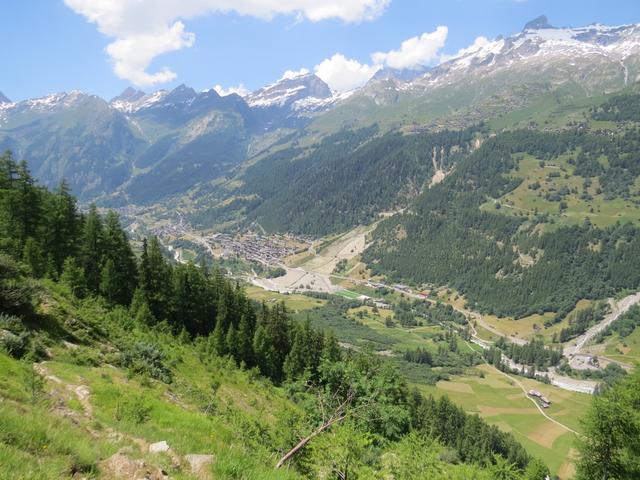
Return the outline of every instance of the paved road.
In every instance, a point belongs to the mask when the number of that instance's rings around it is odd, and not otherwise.
[[[563,354],[567,358],[571,359],[575,356],[582,354],[584,347],[595,337],[613,322],[619,318],[622,314],[626,312],[634,305],[640,302],[640,291],[624,298],[617,302],[610,300],[611,312],[599,323],[590,328],[582,335],[577,338],[570,344],[564,347]]]

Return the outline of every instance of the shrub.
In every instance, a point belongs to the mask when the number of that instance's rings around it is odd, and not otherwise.
[[[127,397],[117,404],[116,408],[115,417],[117,421],[123,420],[132,422],[136,424],[142,424],[149,420],[151,410],[151,406],[148,404],[143,395],[132,396]]]
[[[12,315],[7,315],[3,313],[0,313],[0,348],[7,352],[10,355],[15,358],[21,358],[26,353],[29,341],[29,334],[26,330],[20,318]]]
[[[157,345],[142,342],[138,342],[124,351],[122,359],[123,365],[128,368],[135,374],[145,375],[165,383],[171,383],[172,379],[171,371],[165,366],[166,356]]]

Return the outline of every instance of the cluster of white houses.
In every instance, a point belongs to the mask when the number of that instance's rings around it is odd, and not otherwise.
[[[543,408],[549,408],[552,402],[546,397],[536,390],[529,390],[528,394],[533,397],[535,397],[539,399]]]

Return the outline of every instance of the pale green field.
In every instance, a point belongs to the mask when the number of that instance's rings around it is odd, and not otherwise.
[[[567,479],[572,471],[571,463],[568,459],[575,440],[575,435],[565,430],[541,415],[531,401],[527,399],[521,389],[491,367],[484,365],[477,368],[484,374],[484,378],[477,376],[454,377],[451,382],[438,382],[436,386],[419,386],[421,390],[436,396],[447,395],[469,413],[476,413],[501,429],[514,434],[530,453],[544,459],[553,473]],[[528,388],[534,388],[546,395],[553,401],[551,408],[545,413],[571,428],[580,431],[579,418],[584,415],[590,403],[590,397],[587,395],[564,391],[555,387],[531,380],[518,379]]]
[[[259,302],[265,301],[268,305],[284,301],[286,306],[292,311],[298,311],[309,310],[325,304],[325,300],[313,298],[308,296],[296,294],[281,294],[277,292],[271,292],[253,285],[249,285],[245,287],[245,291],[248,297]]]
[[[599,186],[597,178],[592,178],[592,185],[586,189],[593,198],[592,200],[584,200],[580,198],[583,187],[584,178],[573,175],[574,167],[566,162],[571,156],[566,155],[545,163],[542,167],[539,160],[529,155],[524,155],[519,165],[519,170],[512,172],[513,176],[525,179],[516,189],[497,200],[502,206],[499,212],[506,215],[531,217],[537,212],[543,214],[548,214],[559,224],[571,224],[582,223],[587,217],[596,226],[605,227],[619,222],[640,221],[640,209],[631,202],[620,198],[605,200],[604,195],[595,193]],[[568,208],[563,212],[558,211],[560,202],[549,201],[544,198],[545,193],[553,189],[558,190],[563,187],[575,192],[571,193],[564,198]],[[482,205],[481,209],[496,212],[496,203],[492,200]],[[540,188],[536,190],[529,189],[529,185],[536,182],[540,182]],[[548,177],[551,172],[561,173],[559,177]]]
[[[640,328],[636,328],[632,334],[622,339],[617,334],[611,339],[606,342],[605,353],[606,356],[612,359],[631,364],[640,363]]]
[[[342,290],[338,292],[337,291],[337,295],[351,300],[357,299],[360,295],[359,293],[348,290]]]
[[[379,309],[378,314],[374,313],[372,307],[364,306],[359,308],[349,309],[348,315],[377,333],[393,340],[394,344],[394,351],[402,352],[408,349],[414,349],[420,347],[426,347],[433,350],[435,345],[431,339],[435,333],[443,333],[444,329],[438,326],[419,326],[411,328],[403,328],[397,324],[392,327],[388,327],[384,324],[387,318],[393,318],[393,312],[390,310]],[[358,314],[362,311],[362,317]]]

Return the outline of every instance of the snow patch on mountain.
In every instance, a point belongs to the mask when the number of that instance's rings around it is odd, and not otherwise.
[[[249,94],[246,98],[248,105],[253,108],[276,108],[280,109],[289,107],[293,111],[316,110],[330,103],[334,96],[327,84],[314,74],[304,72],[303,73],[286,75],[278,81]]]

